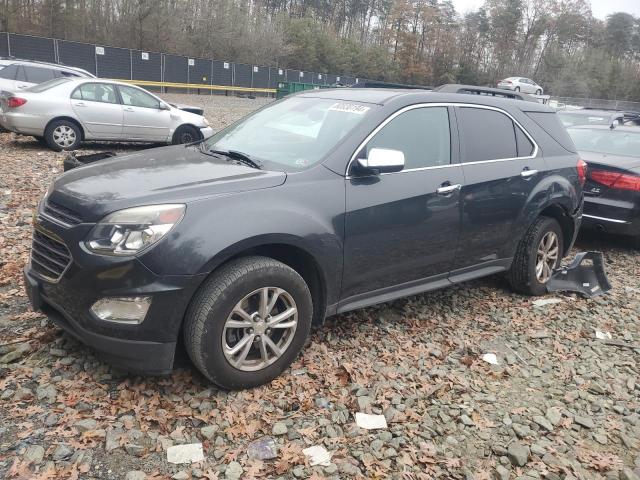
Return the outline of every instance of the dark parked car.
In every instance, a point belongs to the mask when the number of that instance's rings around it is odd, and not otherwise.
[[[590,229],[628,236],[632,238],[636,246],[640,249],[640,127],[624,126],[611,129],[605,126],[583,126],[569,128],[568,130],[578,149],[581,157],[588,163],[588,174],[585,188],[584,227]]]
[[[130,370],[165,374],[172,369],[177,342],[183,339],[192,361],[212,382],[227,388],[251,387],[272,380],[290,364],[301,349],[313,323],[331,315],[505,271],[515,291],[536,295],[545,293],[545,283],[573,243],[581,219],[583,168],[570,138],[552,110],[536,103],[479,96],[399,90],[338,89],[300,93],[265,107],[201,143],[154,149],[77,168],[57,178],[40,204],[36,217],[31,260],[24,273],[33,307],[44,309],[60,326],[106,355],[112,363]]]

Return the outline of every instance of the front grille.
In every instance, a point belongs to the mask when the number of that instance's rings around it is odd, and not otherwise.
[[[50,201],[46,201],[43,211],[44,214],[67,225],[76,225],[81,223],[82,219],[80,215],[72,210]]]
[[[39,230],[34,230],[31,254],[31,261],[32,269],[45,278],[55,281],[59,279],[71,262],[71,255],[64,243],[50,237]]]

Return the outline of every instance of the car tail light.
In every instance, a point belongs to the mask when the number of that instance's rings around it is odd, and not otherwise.
[[[595,170],[589,173],[590,178],[594,181],[610,188],[622,190],[640,191],[640,176],[609,171]]]
[[[9,97],[7,100],[7,106],[10,108],[16,108],[21,106],[28,102],[27,101],[27,100],[23,98],[17,97]]]
[[[587,170],[587,164],[584,160],[580,159],[579,159],[577,163],[577,168],[578,178],[581,185],[584,186],[586,182]]]

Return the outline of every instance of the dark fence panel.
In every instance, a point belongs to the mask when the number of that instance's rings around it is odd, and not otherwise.
[[[326,74],[325,76],[326,84],[331,85],[337,83],[337,76],[332,74]]]
[[[164,82],[187,83],[188,79],[187,71],[188,65],[188,58],[174,55],[164,55]]]
[[[131,50],[132,79],[138,80],[155,81],[159,82],[162,80],[161,63],[161,54],[136,50]]]
[[[344,76],[343,75],[341,84],[342,83],[346,85],[352,85],[356,83],[355,80],[356,80],[355,77],[349,76]]]
[[[6,33],[0,33],[0,56],[8,56],[9,54],[8,39],[8,34]]]
[[[193,65],[189,65],[189,83],[205,84],[211,85],[211,72],[212,64],[211,60],[209,60],[198,58],[192,58]]]
[[[66,65],[82,68],[96,75],[96,65],[95,46],[90,44],[61,40],[57,40],[58,56],[58,61]]]
[[[50,62],[56,62],[54,43],[52,39],[40,37],[35,37],[16,34],[9,34],[9,45],[10,53],[13,57]]]
[[[251,87],[252,66],[245,64],[240,64],[236,63],[234,66],[234,86],[247,87]]]
[[[290,82],[301,82],[305,81],[300,77],[300,72],[299,70],[291,69],[287,69],[286,72],[287,81]]]
[[[253,88],[269,88],[269,68],[262,66],[253,66]]]
[[[286,70],[281,68],[274,67],[270,67],[270,71],[269,88],[277,88],[279,82],[283,82],[286,81]]]
[[[232,79],[233,75],[232,64],[228,62],[213,60],[213,74],[212,83],[215,85],[232,86]]]
[[[130,50],[121,48],[111,47],[96,47],[97,75],[101,77],[119,79],[131,79],[131,63]],[[98,54],[98,49],[104,48],[104,54]]]

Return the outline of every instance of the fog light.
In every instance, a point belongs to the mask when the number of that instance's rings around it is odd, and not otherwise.
[[[151,297],[112,297],[101,299],[94,303],[90,310],[98,317],[103,320],[108,321],[126,324],[140,324],[144,319],[151,303]]]

